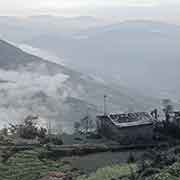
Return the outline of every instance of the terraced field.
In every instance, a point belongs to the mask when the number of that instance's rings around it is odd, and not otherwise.
[[[126,161],[129,154],[129,152],[125,152],[113,153],[109,152],[105,153],[100,153],[79,157],[71,157],[54,160],[38,158],[40,153],[43,149],[36,148],[38,149],[22,151],[13,155],[13,156],[9,158],[7,162],[3,163],[4,162],[0,161],[0,180],[38,180],[45,176],[50,172],[63,172],[67,174],[71,174],[74,179],[78,176],[83,172],[88,175],[96,171],[97,169],[106,167],[107,166],[116,166],[116,168],[112,171],[114,172],[118,172],[118,174],[122,171],[118,171],[119,167],[118,168],[117,164],[124,164]],[[74,171],[76,172],[71,173],[72,168],[73,169],[78,169]],[[1,155],[1,150],[0,153]],[[110,173],[110,168],[109,171]]]
[[[9,158],[7,162],[3,163],[0,160],[0,180],[41,180],[41,178],[46,177],[51,172],[63,173],[69,177],[69,174],[72,180],[120,180],[118,179],[128,180],[132,177],[132,172],[138,175],[139,171],[139,166],[138,161],[133,164],[128,164],[126,163],[128,156],[131,152],[126,152],[110,153],[112,152],[94,154],[80,157],[75,157],[63,158],[55,160],[45,159],[42,160],[39,155],[40,152],[43,152],[43,148],[36,148],[32,150],[21,151],[15,154]],[[178,146],[160,154],[160,160],[158,155],[159,162],[156,164],[152,163],[158,159],[150,159],[147,161],[149,165],[146,170],[141,173],[150,172],[156,169],[156,173],[152,174],[152,176],[147,174],[142,180],[176,180],[180,179],[180,147]],[[141,156],[141,152],[134,152],[139,160],[137,155]],[[52,178],[47,178],[49,180]],[[84,175],[81,173],[84,172]]]
[[[37,155],[38,152],[34,151],[25,151],[16,154],[9,159],[6,163],[0,163],[0,180],[37,180],[47,175],[49,171],[50,172],[53,171],[62,172],[66,172],[70,170],[71,168],[69,164],[66,164],[61,161],[55,161],[47,160],[43,162],[37,158],[39,157]]]

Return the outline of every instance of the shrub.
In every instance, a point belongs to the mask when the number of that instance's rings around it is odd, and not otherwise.
[[[131,153],[130,152],[128,159],[127,158],[127,163],[134,163],[136,160],[133,154]]]
[[[174,176],[173,176],[167,172],[162,172],[164,173],[160,173],[158,174],[153,176],[153,180],[179,180],[179,178],[178,178]]]
[[[111,166],[99,169],[94,173],[90,174],[90,176],[89,177],[85,176],[81,176],[76,179],[78,180],[106,180],[117,179],[117,180],[125,178],[128,180],[127,177],[131,175],[131,171],[136,172],[137,168],[135,164],[127,165],[128,164],[124,165],[119,165]]]

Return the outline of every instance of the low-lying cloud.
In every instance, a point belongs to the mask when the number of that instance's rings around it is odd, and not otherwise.
[[[19,71],[21,72],[13,71],[7,71],[0,69],[0,79],[5,80],[5,83],[0,83],[0,97],[2,100],[0,103],[0,111],[1,127],[11,122],[12,123],[21,121],[25,117],[30,114],[35,114],[41,116],[42,119],[51,119],[55,121],[58,114],[62,111],[63,107],[63,102],[67,96],[66,89],[67,89],[64,83],[69,77],[67,75],[60,73],[53,76],[41,74],[35,72]]]

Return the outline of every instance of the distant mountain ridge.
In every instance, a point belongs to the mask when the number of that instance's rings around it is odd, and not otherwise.
[[[123,86],[124,86],[134,89],[150,96],[154,96],[158,98],[168,97],[177,100],[180,94],[179,91],[180,86],[178,84],[179,75],[178,70],[180,54],[180,43],[179,39],[180,35],[180,26],[172,24],[168,24],[163,22],[158,22],[146,20],[131,20],[113,24],[109,24],[93,17],[84,17],[70,18],[47,16],[35,16],[23,19],[22,18],[0,17],[0,34],[2,38],[20,44],[30,45],[31,46],[47,52],[64,60],[65,64],[83,73],[92,75],[107,80],[116,82]]]
[[[164,97],[168,97],[176,99],[179,97],[179,86],[178,79],[180,78],[180,74],[178,68],[180,64],[180,43],[179,39],[180,35],[180,26],[158,22],[148,21],[128,21],[122,23],[92,28],[91,29],[72,34],[68,36],[63,36],[56,34],[46,34],[45,36],[37,37],[28,41],[25,41],[25,43],[35,47],[49,51],[67,60],[67,63],[80,71],[85,72],[93,73],[106,79],[110,78],[120,82],[120,84],[124,84],[128,87],[134,88],[147,94],[163,98]]]
[[[57,16],[45,15],[40,15],[38,16],[31,16],[22,18],[18,17],[16,17],[0,16],[0,27],[1,25],[0,35],[2,38],[10,41],[15,42],[21,43],[26,40],[37,36],[46,35],[47,33],[52,34],[60,34],[65,35],[80,31],[81,30],[86,29],[92,27],[97,27],[105,24],[107,23],[103,21],[93,17],[85,16],[76,17],[74,18]]]

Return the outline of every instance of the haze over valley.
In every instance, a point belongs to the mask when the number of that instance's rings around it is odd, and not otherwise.
[[[74,123],[77,119],[81,119],[87,115],[87,109],[94,119],[95,115],[103,111],[103,94],[109,94],[108,111],[117,111],[140,110],[145,110],[152,107],[159,102],[155,99],[143,96],[138,93],[132,91],[114,84],[107,83],[92,76],[81,73],[56,63],[49,60],[44,59],[28,54],[4,41],[0,41],[0,51],[1,55],[0,60],[0,95],[3,100],[0,105],[1,123],[2,127],[8,123],[19,122],[28,114],[39,115],[44,126],[50,121],[52,122],[52,126],[57,127],[63,127],[63,130],[71,132]]]
[[[0,0],[0,180],[149,180],[180,180],[180,70],[180,0],[32,0],[28,1],[22,0]]]
[[[22,119],[25,114],[33,113],[43,115],[44,120],[47,124],[47,119],[53,119],[52,121],[57,122],[66,129],[71,129],[75,119],[80,119],[84,117],[89,109],[94,117],[98,113],[103,112],[103,98],[104,94],[108,94],[108,112],[114,111],[122,112],[132,110],[150,110],[154,105],[159,106],[161,98],[167,97],[175,99],[178,104],[179,89],[178,76],[179,78],[178,68],[180,53],[179,49],[180,45],[178,38],[180,35],[180,27],[176,25],[158,22],[143,20],[129,21],[113,24],[107,24],[103,21],[97,18],[87,17],[67,18],[50,16],[35,16],[24,19],[13,17],[0,17],[0,22],[1,28],[0,32],[1,36],[6,42],[2,41],[0,47],[1,53],[1,96],[6,97],[2,103],[1,113],[3,122],[10,121],[14,119]],[[15,45],[13,46],[9,45],[8,43]]]
[[[132,20],[116,23],[109,23],[100,19],[88,16],[82,17],[67,18],[51,16],[33,16],[24,19],[15,17],[0,17],[0,23],[1,27],[0,34],[3,39],[16,43],[16,45],[31,53],[42,56],[46,59],[50,59],[57,63],[65,64],[67,66],[80,72],[94,76],[105,81],[112,81],[119,85],[136,90],[148,96],[153,96],[157,98],[162,98],[167,95],[170,98],[177,99],[179,95],[179,85],[178,81],[179,73],[177,73],[180,55],[179,46],[180,26],[161,22],[145,20]]]

